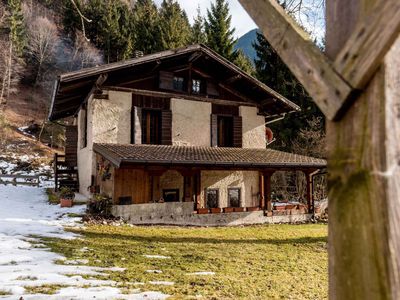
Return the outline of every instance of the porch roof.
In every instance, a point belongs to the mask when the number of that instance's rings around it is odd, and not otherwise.
[[[327,166],[326,160],[300,155],[269,149],[226,148],[220,147],[175,146],[163,145],[142,145],[120,144],[106,144],[94,144],[93,150],[118,167],[129,165],[179,166],[216,168],[220,167],[234,169],[242,168],[247,169],[275,168],[279,169],[290,168],[298,168],[296,169],[308,168],[321,169]]]

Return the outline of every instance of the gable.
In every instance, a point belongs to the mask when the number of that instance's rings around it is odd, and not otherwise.
[[[261,112],[266,115],[276,115],[300,109],[299,107],[257,80],[242,71],[237,67],[208,48],[201,45],[194,45],[176,50],[170,50],[125,61],[82,70],[61,75],[57,81],[53,91],[52,104],[49,119],[53,120],[74,115],[87,97],[98,89],[110,87],[116,87],[186,94],[191,94],[202,97],[233,101],[248,102],[259,106]]]

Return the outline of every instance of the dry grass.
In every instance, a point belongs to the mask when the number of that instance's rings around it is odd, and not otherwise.
[[[89,226],[82,232],[84,239],[78,239],[66,242],[61,240],[53,239],[47,241],[53,250],[64,254],[69,259],[87,258],[90,265],[108,267],[113,266],[124,267],[127,271],[111,273],[110,279],[122,283],[122,287],[128,292],[132,282],[143,282],[145,286],[138,286],[143,290],[158,290],[174,296],[170,299],[187,299],[201,295],[206,299],[327,299],[327,225],[307,225],[282,225],[227,228],[187,228],[167,227]],[[152,285],[148,282],[154,280],[175,282],[173,286]],[[171,259],[149,259],[142,255],[168,255]],[[187,275],[199,271],[210,271],[216,274],[211,276]],[[146,270],[162,270],[161,274],[146,273]],[[89,247],[89,252],[81,252],[82,247]]]

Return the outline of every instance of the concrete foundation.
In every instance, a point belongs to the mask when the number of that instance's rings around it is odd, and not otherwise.
[[[174,203],[155,203],[149,204],[117,205],[113,206],[112,211],[113,215],[121,217],[128,222],[135,225],[168,225],[191,226],[235,226],[244,225],[267,224],[291,223],[305,222],[311,220],[312,214],[295,214],[287,215],[265,216],[263,211],[209,214],[201,214],[193,213],[193,202],[176,202]]]

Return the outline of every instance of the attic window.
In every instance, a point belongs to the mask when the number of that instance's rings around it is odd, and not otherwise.
[[[195,94],[200,94],[201,90],[201,80],[193,79],[192,82],[192,93]]]
[[[173,81],[173,89],[176,90],[180,91],[184,91],[184,78],[182,77],[178,77],[174,76]]]

